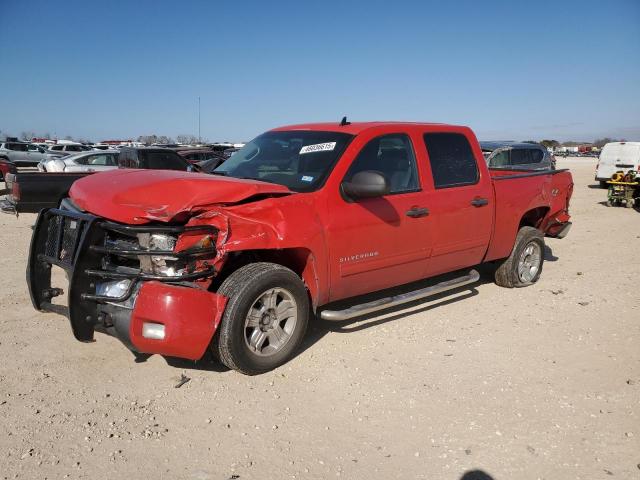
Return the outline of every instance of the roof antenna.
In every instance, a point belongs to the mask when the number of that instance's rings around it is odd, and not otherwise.
[[[347,116],[344,116],[341,121],[339,125],[342,126],[346,126],[351,124],[351,122],[347,121]]]

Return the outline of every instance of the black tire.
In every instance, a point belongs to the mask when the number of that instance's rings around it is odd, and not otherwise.
[[[607,181],[599,181],[599,187],[602,189],[607,189],[609,185],[608,186]]]
[[[541,274],[544,261],[544,236],[539,230],[533,227],[525,226],[518,231],[513,249],[509,257],[501,261],[495,271],[495,283],[500,286],[508,288],[518,288],[531,285],[537,281]],[[524,251],[530,244],[534,244],[532,248],[538,248],[540,253],[536,271],[532,278],[524,280],[520,275],[518,269]]]
[[[288,268],[272,263],[260,262],[243,266],[231,274],[219,287],[218,293],[228,298],[226,308],[212,343],[213,352],[225,366],[248,375],[254,375],[266,372],[278,367],[288,361],[299,347],[306,331],[309,315],[309,300],[306,288],[300,277]],[[266,356],[260,355],[251,350],[246,340],[247,330],[245,323],[250,309],[260,297],[270,289],[282,289],[291,295],[295,302],[297,316],[293,330],[285,344],[278,350]]]

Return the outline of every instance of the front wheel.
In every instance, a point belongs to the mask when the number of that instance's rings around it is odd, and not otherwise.
[[[250,264],[240,268],[230,275],[220,286],[217,292],[229,299],[212,345],[214,352],[227,367],[249,375],[259,374],[273,369],[288,361],[298,348],[306,330],[309,314],[309,303],[306,289],[300,277],[288,268],[272,263],[261,262]]]
[[[509,257],[503,260],[496,270],[495,275],[495,281],[497,285],[509,288],[530,286],[537,281],[541,275],[544,259],[544,249],[545,245],[543,235],[537,228],[525,226],[520,229],[517,235],[514,247]]]

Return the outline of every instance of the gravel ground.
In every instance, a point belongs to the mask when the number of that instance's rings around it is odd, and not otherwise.
[[[31,306],[24,279],[26,255],[35,215],[0,216],[0,357],[0,477],[5,478],[75,478],[252,479],[319,478],[378,479],[389,478],[462,479],[557,479],[640,478],[640,302],[638,293],[640,213],[629,209],[604,207],[605,192],[593,185],[594,160],[568,157],[559,166],[571,168],[576,183],[572,205],[574,228],[565,240],[549,240],[542,280],[530,288],[506,290],[485,281],[472,290],[340,327],[317,320],[309,334],[303,351],[292,361],[272,373],[246,378],[207,360],[199,363],[171,361],[155,356],[140,364],[117,340],[98,334],[96,343],[84,344],[74,341],[66,318],[35,312]],[[180,388],[174,388],[183,374],[191,379]]]

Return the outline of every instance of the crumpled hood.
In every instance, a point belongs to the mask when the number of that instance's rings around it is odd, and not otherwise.
[[[178,215],[194,210],[202,210],[205,206],[232,204],[244,201],[254,196],[273,195],[286,195],[292,193],[286,186],[257,181],[195,173],[163,170],[120,169],[91,175],[74,182],[70,190],[70,197],[77,206],[90,213],[119,222],[137,224],[159,221],[169,222]]]

